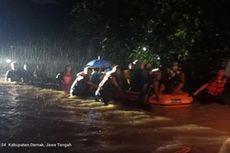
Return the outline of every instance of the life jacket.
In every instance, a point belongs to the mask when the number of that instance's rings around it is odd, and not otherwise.
[[[63,77],[63,82],[61,82],[65,85],[70,85],[68,84],[72,85],[73,81],[73,75],[71,74],[65,74]]]
[[[61,86],[62,90],[63,90],[67,93],[69,93],[71,86],[73,82],[73,75],[71,74],[64,74],[64,75],[61,82]]]
[[[207,92],[211,95],[215,95],[213,96],[217,95],[221,95],[223,92],[227,83],[227,78],[225,77],[221,79],[216,79],[213,81],[209,83],[208,84],[206,91],[207,89]]]

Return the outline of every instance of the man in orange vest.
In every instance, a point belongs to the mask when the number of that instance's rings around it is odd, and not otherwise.
[[[195,96],[199,102],[204,103],[216,102],[220,104],[226,104],[222,97],[224,91],[227,84],[227,77],[225,75],[225,71],[222,67],[222,69],[218,70],[216,77],[212,80],[210,82],[206,83],[196,90],[193,94],[193,96]]]

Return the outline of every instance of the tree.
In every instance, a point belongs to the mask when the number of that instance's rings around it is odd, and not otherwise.
[[[73,16],[75,17],[74,28],[77,36],[87,39],[91,39],[97,37],[104,55],[113,59],[117,57],[115,62],[127,61],[131,53],[144,45],[149,47],[151,51],[161,57],[163,61],[172,59],[172,58],[185,60],[188,55],[195,41],[200,34],[199,27],[199,21],[196,17],[196,14],[190,12],[197,11],[187,0],[176,0],[170,1],[164,0],[160,1],[156,0],[135,0],[131,1],[127,0],[103,0],[99,1],[93,0],[78,0],[73,10]]]

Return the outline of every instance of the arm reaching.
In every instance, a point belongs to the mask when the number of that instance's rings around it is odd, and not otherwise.
[[[209,83],[207,83],[203,85],[194,92],[193,95],[196,96],[197,95],[205,89],[207,88],[208,84]]]

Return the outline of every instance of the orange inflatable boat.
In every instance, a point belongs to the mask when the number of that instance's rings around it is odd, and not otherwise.
[[[175,107],[179,107],[190,106],[192,104],[193,100],[193,99],[188,93],[182,92],[183,93],[173,94],[163,94],[160,99],[161,100],[157,100],[156,96],[154,95],[150,97],[148,101],[149,101],[150,104],[155,105],[164,106]]]

